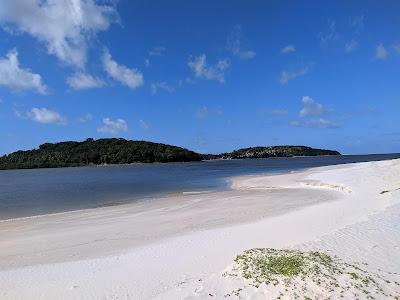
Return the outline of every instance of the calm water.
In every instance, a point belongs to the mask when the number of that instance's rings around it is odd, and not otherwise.
[[[23,170],[12,170],[0,171],[0,219],[4,219],[81,209],[128,202],[151,197],[166,196],[172,193],[218,190],[228,188],[228,178],[232,176],[241,175],[267,173],[282,173],[312,167],[356,162],[382,160],[400,158],[400,154],[387,154],[385,155],[337,156],[257,159],[164,164],[147,164],[123,166],[47,169]]]

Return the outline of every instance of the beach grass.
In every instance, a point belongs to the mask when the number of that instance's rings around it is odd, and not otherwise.
[[[383,298],[400,299],[400,295],[392,289],[400,283],[390,281],[382,274],[373,273],[365,270],[358,265],[348,263],[338,258],[319,251],[313,251],[305,252],[297,250],[283,250],[268,248],[255,248],[244,252],[235,258],[235,262],[231,270],[224,273],[223,277],[238,279],[242,279],[243,286],[226,295],[240,297],[241,292],[247,289],[263,289],[263,293],[270,294],[272,298],[280,299],[287,298],[293,299],[338,298],[370,299]]]

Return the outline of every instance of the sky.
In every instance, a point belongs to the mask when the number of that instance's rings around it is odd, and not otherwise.
[[[185,1],[121,0],[117,1],[73,0],[0,0],[0,155],[23,149],[33,149],[46,142],[114,137],[159,142],[181,146],[203,153],[220,153],[243,147],[277,145],[301,145],[338,150],[346,154],[387,153],[400,151],[400,1]]]

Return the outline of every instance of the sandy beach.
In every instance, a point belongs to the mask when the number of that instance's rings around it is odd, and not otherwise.
[[[400,295],[400,227],[400,160],[379,161],[315,168],[300,172],[281,175],[236,177],[231,179],[232,189],[227,191],[174,196],[123,205],[34,217],[0,221],[0,299],[222,299],[239,297],[229,292],[240,286],[242,299],[269,299],[279,295],[277,288],[264,285],[259,288],[250,287],[245,279],[223,277],[224,271],[235,270],[234,258],[247,249],[260,248],[293,249],[301,251],[322,251],[355,266],[361,266],[364,271],[385,278],[379,283],[384,292],[373,296],[378,299],[390,299]],[[316,298],[339,297],[312,286],[310,291]],[[367,299],[371,292],[366,286],[366,293],[358,297]],[[289,293],[280,299],[291,299]]]

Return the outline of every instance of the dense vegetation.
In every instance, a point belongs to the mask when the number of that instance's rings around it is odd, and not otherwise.
[[[132,141],[114,138],[112,139],[97,139],[99,140],[88,139],[82,142],[75,142],[71,141],[52,144],[48,143],[42,145],[37,149],[25,151],[18,151],[0,158],[0,169],[29,168],[62,167],[110,164],[125,164],[141,162],[145,163],[160,162],[176,162],[199,161],[203,159],[202,155],[196,153],[192,151],[179,147],[162,144],[143,141]]]
[[[122,139],[113,138],[111,139],[97,139],[99,140],[88,139],[82,142],[74,142],[74,141],[55,143],[47,143],[42,145],[37,149],[25,151],[19,151],[0,157],[0,169],[35,168],[69,167],[78,166],[113,164],[148,163],[159,162],[184,162],[214,159],[230,159],[253,158],[280,157],[305,156],[328,155],[341,155],[336,151],[324,150],[301,146],[282,146],[246,148],[227,153],[217,155],[201,154],[179,147],[157,143],[142,141],[133,141]]]
[[[257,147],[245,148],[233,151],[233,152],[217,155],[217,158],[228,159],[258,158],[281,157],[309,156],[330,155],[341,155],[338,151],[327,150],[321,149],[315,149],[310,147],[302,146],[272,146],[270,147]]]

